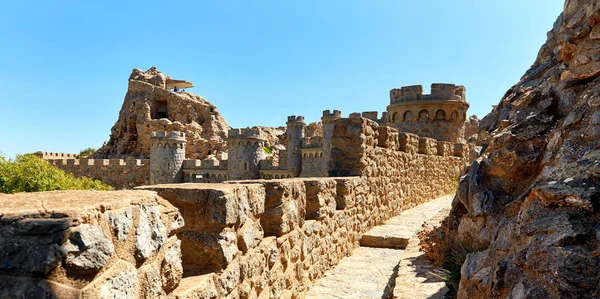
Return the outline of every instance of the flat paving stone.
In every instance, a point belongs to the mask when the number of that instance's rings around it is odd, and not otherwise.
[[[328,299],[347,298],[352,299],[391,298],[393,294],[395,298],[435,298],[446,291],[444,283],[434,275],[429,273],[433,269],[419,251],[418,240],[414,235],[422,229],[423,224],[433,218],[448,212],[453,196],[444,196],[402,212],[399,216],[391,218],[382,225],[375,227],[365,234],[361,240],[361,246],[353,251],[351,256],[342,259],[338,265],[326,272],[324,276],[314,281],[305,298],[318,299]],[[405,248],[411,252],[405,255]]]
[[[307,293],[306,298],[327,298],[386,298],[391,295],[392,289],[393,279],[398,262],[401,258],[403,250],[382,248],[360,247],[353,251],[352,255],[343,259],[336,267],[326,272],[322,278],[314,282],[311,288]]]
[[[420,231],[422,226],[425,222],[439,213],[442,209],[451,205],[452,200],[452,196],[443,196],[410,209],[403,211],[399,215],[388,220],[384,224],[373,228],[362,236],[360,242],[360,246],[390,248],[397,248],[401,249],[406,248],[408,241],[416,232]]]

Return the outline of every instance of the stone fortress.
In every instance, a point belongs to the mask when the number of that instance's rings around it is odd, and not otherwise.
[[[289,116],[286,123],[287,147],[279,152],[279,159],[268,159],[265,150],[268,141],[261,131],[255,128],[238,128],[229,130],[227,136],[227,151],[221,155],[221,159],[186,159],[187,142],[185,133],[174,128],[151,132],[143,139],[148,139],[149,149],[143,151],[149,153],[149,159],[139,159],[131,157],[124,159],[74,159],[72,154],[65,158],[55,153],[38,152],[38,156],[48,159],[53,165],[77,176],[86,176],[101,180],[119,189],[148,184],[195,182],[214,183],[233,180],[273,179],[303,177],[328,177],[333,166],[331,149],[333,133],[336,121],[343,118],[341,110],[324,110],[321,119],[323,132],[321,136],[305,137],[306,124],[303,116]],[[463,137],[465,128],[466,114],[469,105],[466,101],[465,87],[439,83],[432,84],[431,95],[424,95],[422,86],[411,86],[390,90],[390,104],[379,119],[376,111],[349,114],[349,118],[364,118],[374,122],[381,126],[397,129],[401,134],[402,142],[415,144],[419,153],[424,153],[443,156],[452,155],[459,157],[466,155],[476,156],[474,144],[466,144]],[[166,109],[160,120],[165,122],[169,121]]]
[[[100,150],[100,154],[115,153],[125,158],[99,159],[73,159],[71,155],[37,152],[57,167],[75,175],[100,179],[118,189],[138,189],[133,191],[95,192],[47,192],[36,198],[35,194],[2,195],[8,206],[0,208],[0,215],[12,228],[0,232],[0,256],[5,263],[0,266],[0,295],[27,294],[31,297],[194,298],[304,298],[312,283],[362,244],[365,233],[400,212],[454,191],[459,174],[478,154],[474,144],[465,143],[460,134],[445,134],[440,128],[464,127],[466,102],[449,100],[424,115],[414,131],[400,130],[389,116],[399,115],[394,95],[386,112],[379,118],[377,112],[352,113],[345,118],[339,110],[324,110],[322,117],[322,134],[307,136],[308,129],[303,116],[288,116],[286,124],[286,147],[270,160],[265,150],[269,137],[259,128],[230,129],[226,134],[226,152],[220,140],[210,137],[198,124],[215,131],[224,124],[215,108],[197,96],[167,89],[162,76],[151,69],[149,78],[135,71],[120,117],[111,134],[111,140]],[[167,108],[158,120],[146,112],[153,102],[160,102],[167,97]],[[216,143],[222,150],[208,159],[192,159],[188,153],[192,141],[193,157],[213,151],[203,145]],[[177,108],[178,100],[189,107],[205,107],[209,114],[189,114],[187,109]],[[429,119],[441,107],[456,118]],[[428,106],[430,100],[414,97],[413,109],[420,115],[419,105]],[[46,230],[52,239],[31,238],[30,234]],[[465,91],[462,87],[436,85],[440,90]],[[18,202],[30,203],[26,210],[20,209]],[[48,248],[46,255],[31,248]],[[144,112],[136,115],[134,101]],[[147,152],[148,156],[123,154]],[[391,285],[379,290],[389,294]],[[33,268],[24,260],[32,260]]]

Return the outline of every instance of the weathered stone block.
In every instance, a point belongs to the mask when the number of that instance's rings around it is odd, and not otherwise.
[[[226,268],[228,264],[232,261],[238,252],[237,239],[236,233],[231,229],[227,228],[220,232],[210,232],[182,231],[176,235],[181,239],[182,262],[186,271],[202,271],[211,270],[215,271]]]
[[[54,191],[52,192],[28,193],[0,196],[0,249],[0,271],[11,276],[0,278],[0,297],[17,298],[77,298],[82,297],[99,298],[133,298],[162,296],[178,286],[182,271],[176,271],[177,267],[181,268],[180,251],[177,238],[173,237],[166,243],[166,230],[162,219],[168,219],[163,213],[177,213],[174,207],[157,196],[155,192],[141,191],[122,191],[106,192],[84,191]],[[144,269],[135,269],[137,264],[134,256],[136,252],[149,259]],[[162,282],[164,276],[170,276],[167,282]],[[179,272],[179,275],[168,273]]]
[[[423,137],[419,138],[419,144],[418,153],[428,155],[437,155],[438,150],[437,149],[437,141],[432,138]]]
[[[454,144],[450,143],[452,142],[442,141],[438,141],[437,144],[437,155],[440,156],[453,156],[454,152]]]
[[[322,219],[328,216],[332,216],[336,209],[336,180],[324,178],[319,178],[321,179],[304,180],[306,191],[306,219]]]
[[[419,144],[419,136],[414,134],[407,133],[403,133],[401,132],[398,136],[399,146],[399,150],[407,153],[414,154],[418,152]]]
[[[182,230],[213,231],[217,232],[221,230],[225,227],[230,227],[236,225],[242,225],[250,217],[257,219],[264,211],[264,192],[259,185],[217,184],[175,184],[171,185],[162,185],[137,187],[137,189],[157,191],[159,195],[167,200],[179,209],[185,220],[185,226]]]
[[[378,146],[381,147],[393,150],[398,150],[398,138],[399,134],[397,130],[391,127],[385,126],[381,126],[377,128],[379,133],[378,138]]]
[[[454,156],[459,157],[468,157],[469,149],[468,144],[464,143],[458,143],[454,144]]]
[[[287,233],[303,224],[306,212],[305,206],[306,204],[306,196],[304,183],[299,180],[286,180],[282,181],[265,182],[264,185],[266,193],[265,206],[265,211],[260,220],[261,226],[263,227],[266,236],[280,236]]]

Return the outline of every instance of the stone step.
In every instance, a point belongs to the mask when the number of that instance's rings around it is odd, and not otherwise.
[[[410,238],[419,231],[424,223],[439,213],[442,209],[451,205],[452,196],[447,195],[422,204],[416,207],[404,211],[399,215],[388,220],[384,224],[373,228],[362,236],[359,245],[368,247],[405,249]]]
[[[412,286],[417,291],[418,298],[426,298],[421,295],[436,295],[437,291],[443,288],[443,282],[437,280],[433,283],[422,286],[417,285],[424,282],[413,273],[424,276],[424,273],[414,270],[410,265],[410,259],[418,253],[418,239],[415,244],[415,235],[422,227],[423,223],[437,215],[442,209],[447,208],[451,205],[452,196],[444,196],[405,211],[398,216],[391,219],[383,225],[373,228],[360,241],[361,246],[353,251],[351,256],[344,258],[338,265],[326,272],[324,276],[314,282],[307,293],[306,298],[315,299],[354,298],[358,299],[373,298],[389,298],[395,293],[394,286],[397,282],[399,271],[403,273],[403,277],[411,278],[406,284],[402,284],[401,294],[400,298],[410,298],[410,290]],[[403,258],[407,244],[411,252],[410,256]],[[426,262],[419,265],[426,268]],[[398,267],[408,267],[402,270]]]

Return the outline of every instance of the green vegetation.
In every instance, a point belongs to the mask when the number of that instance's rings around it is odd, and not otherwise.
[[[264,147],[264,151],[266,155],[267,153],[267,155],[272,153],[273,151],[273,146],[271,145]]]
[[[83,158],[85,158],[92,154],[96,151],[96,149],[89,147],[88,148],[81,150],[79,154],[77,156],[78,159]]]
[[[47,161],[40,158],[32,154],[22,155],[17,155],[14,160],[7,159],[0,153],[0,193],[35,192],[40,191],[63,190],[86,190],[90,189],[99,190],[111,190],[112,188],[97,180],[93,180],[87,177],[77,178],[53,166]]]

